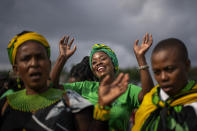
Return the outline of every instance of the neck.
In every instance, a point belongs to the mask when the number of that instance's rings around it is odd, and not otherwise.
[[[110,74],[109,81],[107,82],[112,83],[114,81],[115,77],[111,75]],[[106,76],[104,76],[100,78],[99,81],[101,82]]]
[[[184,83],[183,86],[180,88],[172,92],[167,93],[170,97],[175,96],[178,94],[187,86],[188,82],[189,81],[185,81],[185,85]]]
[[[48,90],[49,88],[46,86],[44,86],[37,89],[35,89],[28,87],[26,87],[26,93],[27,95],[31,95],[40,94]]]

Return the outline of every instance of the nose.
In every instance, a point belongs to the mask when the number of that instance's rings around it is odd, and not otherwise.
[[[166,72],[161,72],[161,80],[164,81],[168,81],[168,76]]]
[[[30,62],[30,66],[33,67],[38,67],[39,64],[37,63],[39,63],[37,59],[34,57],[32,57]]]
[[[102,60],[98,60],[96,64],[97,67],[102,64]]]

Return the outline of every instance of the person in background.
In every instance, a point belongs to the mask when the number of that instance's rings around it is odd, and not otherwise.
[[[86,81],[84,80],[90,81],[94,81],[95,79],[95,78],[90,68],[89,63],[89,56],[85,56],[80,63],[77,64],[72,67],[69,74],[68,81],[69,83],[81,81]]]
[[[0,76],[1,85],[0,83],[1,87],[0,92],[0,99],[1,99],[6,96],[13,93],[13,92],[23,89],[23,83],[21,81],[16,81],[19,80],[12,74],[14,73],[8,72],[6,73],[2,73]],[[17,82],[19,83],[20,82],[20,86],[17,86]]]
[[[145,54],[147,50],[152,44],[152,36],[147,33],[144,37],[141,45],[138,45],[138,40],[135,41],[134,48],[135,54],[139,65],[140,73],[146,81],[143,81],[147,86],[142,87],[142,88],[132,84],[129,84],[127,90],[124,94],[120,95],[118,99],[117,99],[110,105],[111,109],[110,113],[109,128],[110,131],[126,131],[128,127],[128,123],[133,109],[138,108],[140,103],[142,100],[144,95],[152,88],[153,84],[152,80],[149,73],[148,66],[145,59]],[[113,50],[109,47],[105,45],[101,44],[95,44],[92,48],[92,50],[89,57],[89,61],[90,67],[94,75],[99,81],[87,81],[71,83],[67,83],[63,84],[64,88],[67,89],[73,90],[81,95],[90,102],[95,105],[100,100],[99,97],[98,91],[102,91],[99,88],[100,82],[107,76],[109,79],[109,83],[113,82],[114,79],[118,73],[119,67],[118,60]],[[55,83],[53,84],[58,84],[60,74],[63,67],[69,57],[68,52],[65,52],[66,49],[70,49],[72,44],[74,40],[73,38],[69,42],[69,35],[61,40],[59,45],[60,53],[54,66],[51,72],[51,80]],[[108,88],[103,88],[102,92],[108,92]],[[110,108],[106,105],[104,105],[105,109]],[[73,48],[76,49],[76,44]],[[114,94],[117,94],[112,90]],[[114,97],[112,95],[108,97]]]
[[[151,91],[145,95],[141,105],[137,111],[135,117],[135,124],[132,130],[135,131],[145,131],[149,130],[160,131],[169,131],[167,130],[174,131],[195,131],[197,128],[197,86],[196,81],[190,80],[188,78],[188,72],[191,65],[187,49],[185,45],[181,40],[174,38],[169,38],[161,41],[156,45],[152,52],[151,58],[152,68],[154,75],[154,77],[158,84]]]

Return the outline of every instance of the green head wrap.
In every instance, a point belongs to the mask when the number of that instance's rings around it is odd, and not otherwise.
[[[92,48],[92,50],[90,54],[90,56],[89,63],[92,70],[92,64],[91,63],[92,57],[95,52],[97,52],[101,51],[106,53],[111,59],[114,66],[115,72],[116,74],[118,72],[119,68],[118,60],[115,53],[114,52],[111,48],[105,45],[101,44],[95,44]]]

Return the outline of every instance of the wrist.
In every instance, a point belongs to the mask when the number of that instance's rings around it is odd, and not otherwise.
[[[137,68],[140,70],[145,70],[149,68],[150,67],[146,64],[144,65],[142,65]]]
[[[68,58],[64,55],[59,55],[58,58],[58,60],[62,62],[66,62]]]

